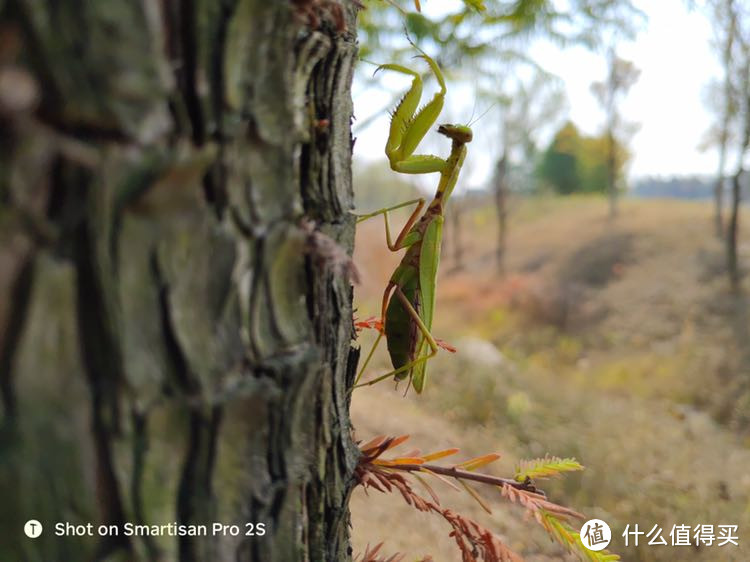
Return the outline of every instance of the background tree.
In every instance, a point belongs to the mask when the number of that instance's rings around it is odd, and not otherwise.
[[[552,75],[538,68],[533,68],[531,77],[525,80],[516,77],[511,85],[498,81],[497,86],[481,92],[482,97],[497,105],[500,116],[499,131],[499,154],[491,182],[498,223],[498,236],[496,250],[496,260],[499,273],[503,274],[508,226],[508,206],[513,183],[517,192],[531,192],[534,188],[534,164],[539,158],[537,138],[543,134],[549,126],[557,121],[566,104],[559,80]]]
[[[496,87],[497,76],[514,76],[519,66],[536,67],[526,51],[529,43],[533,39],[548,40],[560,46],[584,45],[590,48],[599,47],[608,30],[617,29],[622,36],[633,37],[644,20],[643,15],[629,0],[486,0],[482,3],[470,0],[445,6],[440,2],[440,15],[428,15],[413,11],[413,0],[389,0],[368,3],[361,15],[359,28],[362,39],[362,57],[376,62],[397,61],[408,63],[413,55],[413,49],[403,37],[405,28],[413,40],[431,53],[444,71],[460,75],[450,77],[453,83],[464,80],[478,86],[480,93]],[[399,101],[397,95],[376,111],[356,124],[355,131],[364,128]],[[364,74],[371,75],[372,70],[363,65]],[[402,6],[402,11],[392,9],[393,5]],[[478,4],[484,4],[485,10],[477,9]]]
[[[709,98],[709,106],[714,109],[718,116],[718,122],[708,132],[707,144],[718,146],[719,152],[717,176],[714,190],[715,212],[714,220],[717,236],[723,237],[723,201],[725,182],[725,172],[727,155],[732,131],[731,125],[736,113],[737,100],[736,85],[733,81],[733,56],[735,49],[735,39],[737,31],[737,13],[734,0],[709,0],[708,5],[715,37],[713,46],[720,56],[724,76],[721,84],[717,84],[711,88],[711,94]]]
[[[717,146],[719,150],[718,169],[714,195],[715,201],[715,222],[717,233],[723,234],[723,199],[726,161],[730,153],[736,149],[737,163],[730,180],[731,194],[729,214],[726,230],[726,245],[727,267],[732,288],[738,291],[741,280],[738,256],[739,207],[741,200],[745,158],[750,142],[750,103],[748,99],[750,92],[750,81],[748,77],[750,61],[749,49],[750,39],[750,12],[747,6],[734,0],[706,0],[702,5],[707,11],[713,27],[715,38],[713,45],[720,55],[724,77],[721,85],[711,81],[708,88],[708,104],[718,116],[718,122],[707,131],[703,146]]]
[[[497,217],[498,229],[498,235],[496,249],[495,253],[497,270],[500,275],[504,275],[505,271],[505,260],[508,223],[508,200],[509,196],[508,161],[508,153],[507,144],[503,142],[503,152],[497,162],[493,178],[493,189],[495,206]]]
[[[580,176],[580,169],[578,161],[578,155],[581,149],[581,136],[576,126],[571,122],[567,122],[556,134],[541,159],[538,171],[539,177],[550,185],[560,194],[570,194],[582,189],[583,183]]]
[[[619,153],[618,146],[623,144],[626,133],[625,129],[626,125],[622,120],[618,108],[618,104],[637,80],[640,72],[632,63],[617,56],[614,47],[609,47],[607,54],[608,74],[605,81],[593,83],[591,89],[604,109],[606,118],[605,135],[607,146],[606,169],[606,179],[610,205],[610,218],[617,216],[618,182],[618,174],[622,164],[618,161]]]
[[[3,423],[0,439],[1,560],[344,560],[349,558],[347,502],[358,452],[350,440],[347,389],[357,356],[349,350],[352,332],[351,288],[345,272],[353,235],[351,179],[350,84],[356,53],[353,1],[336,10],[326,3],[247,0],[234,3],[190,2],[37,2],[10,0],[0,3],[0,117],[3,148],[0,171],[3,301],[0,335]],[[59,520],[99,524],[227,523],[241,525],[241,537],[56,537],[49,526]],[[31,516],[41,520],[48,530],[32,543],[19,531]],[[264,537],[245,536],[247,521],[266,524]]]
[[[750,8],[746,6],[733,5],[735,11],[733,17],[736,25],[734,47],[732,58],[734,62],[734,75],[737,81],[737,117],[735,125],[738,131],[740,140],[738,145],[736,169],[732,178],[732,194],[729,221],[727,229],[727,262],[731,286],[734,291],[739,290],[741,282],[741,273],[738,256],[739,209],[742,197],[742,185],[745,173],[745,160],[750,144]]]
[[[624,176],[625,167],[630,156],[627,150],[615,140],[614,149],[615,155],[614,160],[610,153],[612,149],[609,134],[593,137],[581,134],[572,122],[567,122],[555,135],[547,149],[541,156],[537,169],[537,174],[544,183],[550,186],[559,194],[584,193],[603,193],[608,191],[610,170],[610,165],[614,161],[616,167],[614,171],[615,183],[620,182]]]

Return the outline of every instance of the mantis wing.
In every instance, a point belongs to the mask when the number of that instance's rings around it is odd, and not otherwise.
[[[442,238],[443,217],[438,215],[430,223],[426,229],[423,237],[420,258],[419,276],[421,297],[421,307],[420,314],[423,322],[428,331],[431,331],[436,297],[436,284],[440,255],[440,249]],[[422,392],[426,379],[426,360],[414,367],[412,375],[412,384],[418,393]],[[423,337],[417,347],[419,354],[426,347]]]

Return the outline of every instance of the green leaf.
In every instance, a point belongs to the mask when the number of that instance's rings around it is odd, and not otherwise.
[[[476,11],[481,12],[486,11],[486,7],[484,4],[483,0],[464,0],[464,3],[471,8],[475,9]]]
[[[599,551],[592,551],[584,546],[580,537],[580,533],[567,524],[548,512],[542,510],[541,515],[541,523],[551,536],[571,552],[576,554],[582,560],[592,562],[613,562],[621,559],[618,555],[605,550]]]
[[[521,462],[516,472],[515,479],[519,482],[524,482],[527,478],[533,479],[553,477],[563,473],[583,470],[585,468],[573,458],[544,457],[544,458],[535,459]]]

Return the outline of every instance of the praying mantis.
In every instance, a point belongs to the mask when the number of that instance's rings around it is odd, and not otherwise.
[[[390,70],[411,76],[412,84],[393,112],[385,151],[392,169],[398,173],[413,174],[440,173],[440,180],[434,197],[422,214],[426,201],[422,197],[364,215],[357,215],[357,223],[379,215],[384,217],[387,246],[393,252],[406,249],[404,256],[390,278],[383,295],[380,319],[377,323],[379,334],[356,378],[354,387],[370,385],[393,376],[397,382],[408,378],[417,393],[421,393],[426,385],[426,362],[437,354],[439,346],[447,347],[434,337],[431,332],[436,300],[436,286],[445,206],[457,182],[473,133],[468,125],[443,124],[438,127],[438,132],[452,140],[452,146],[448,158],[444,159],[434,155],[413,153],[441,113],[446,93],[446,86],[443,74],[435,61],[418,48],[420,57],[427,62],[438,82],[439,90],[428,104],[417,110],[422,93],[422,80],[417,72],[398,64],[383,64],[375,71]],[[384,335],[386,339],[388,350],[394,370],[367,382],[358,383]],[[388,212],[412,205],[417,205],[400,233],[392,240]]]

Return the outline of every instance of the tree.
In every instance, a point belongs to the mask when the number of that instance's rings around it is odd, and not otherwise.
[[[628,151],[615,140],[614,149],[611,148],[610,137],[606,134],[596,137],[581,135],[573,122],[567,122],[556,134],[541,158],[537,168],[537,174],[541,180],[553,187],[557,192],[564,195],[576,192],[585,193],[607,192],[609,182],[610,166],[615,162],[614,176],[616,184],[624,176],[624,169],[629,157]],[[615,155],[614,160],[611,155],[613,149]]]
[[[618,185],[617,186],[618,172],[621,167],[618,157],[618,145],[623,145],[625,133],[623,122],[618,110],[618,104],[619,98],[623,97],[637,80],[640,72],[632,63],[617,56],[614,47],[610,47],[607,54],[608,68],[608,74],[605,81],[593,83],[591,89],[604,109],[606,116],[605,136],[607,141],[606,174],[607,189],[610,203],[610,218],[616,217],[617,211]]]
[[[493,191],[494,195],[495,206],[498,223],[498,235],[495,254],[498,273],[501,275],[505,275],[505,265],[506,247],[508,224],[507,224],[509,188],[508,183],[508,152],[507,145],[504,145],[503,153],[497,162],[493,179],[494,187]]]
[[[0,440],[2,560],[344,560],[349,558],[347,503],[358,453],[350,438],[347,391],[358,355],[350,349],[352,333],[351,289],[346,273],[353,237],[351,176],[350,83],[356,54],[353,1],[340,10],[326,2],[246,0],[235,2],[38,2],[7,0],[0,5],[0,133],[4,147],[0,175],[3,290],[0,345],[3,426]],[[209,524],[214,521],[239,525],[240,535],[133,537],[124,534],[122,524]],[[115,525],[118,535],[55,537],[51,524],[62,521]],[[19,530],[33,516],[47,528],[36,541],[28,541]],[[263,523],[264,537],[245,536],[247,523]]]
[[[645,16],[630,0],[477,0],[465,0],[459,3],[433,3],[440,6],[440,15],[431,17],[413,11],[414,0],[387,0],[368,3],[359,20],[363,46],[362,51],[363,58],[377,61],[399,62],[409,65],[414,49],[403,39],[404,29],[421,48],[432,51],[435,59],[448,75],[454,72],[469,83],[478,84],[488,77],[490,84],[484,90],[497,87],[497,76],[516,75],[517,67],[530,67],[539,70],[528,55],[528,42],[533,39],[548,40],[562,47],[577,44],[593,48],[598,46],[608,31],[614,30],[626,37],[634,36]],[[371,122],[398,102],[397,96],[357,124],[355,131],[367,127]],[[401,11],[391,8],[401,6]],[[482,4],[486,9],[477,9]]]
[[[505,269],[506,242],[508,227],[508,203],[513,181],[517,190],[528,189],[533,172],[533,163],[538,157],[537,141],[536,137],[544,127],[556,121],[566,102],[558,80],[537,68],[529,81],[517,80],[513,87],[503,88],[502,84],[483,92],[482,96],[499,105],[501,114],[500,133],[500,154],[497,160],[492,181],[498,226],[498,235],[495,254],[498,272],[502,275]],[[511,162],[511,155],[515,155],[515,160]],[[511,179],[512,171],[515,177]]]
[[[736,150],[737,160],[735,171],[730,175],[731,197],[728,221],[726,228],[726,246],[727,266],[732,290],[740,290],[741,275],[738,258],[739,207],[742,197],[742,184],[744,180],[746,154],[750,145],[750,12],[745,4],[731,0],[707,0],[704,5],[709,11],[715,34],[714,46],[720,53],[724,75],[722,84],[710,83],[710,90],[718,93],[719,104],[711,103],[712,107],[719,117],[719,121],[706,134],[705,146],[717,145],[719,149],[718,175],[715,185],[715,221],[718,233],[722,235],[723,219],[723,197],[726,161],[729,153]]]
[[[719,154],[717,176],[714,189],[715,211],[714,219],[717,236],[724,237],[723,212],[724,178],[725,173],[728,145],[729,147],[732,120],[736,113],[736,94],[733,84],[733,52],[735,48],[735,39],[737,31],[737,16],[734,0],[711,0],[708,2],[715,35],[714,47],[720,54],[724,79],[716,96],[711,95],[712,107],[716,100],[721,100],[718,107],[719,121],[709,133],[711,144],[718,144]]]
[[[734,52],[732,57],[735,67],[733,74],[737,81],[737,111],[735,127],[741,140],[738,144],[736,169],[732,179],[732,195],[726,244],[727,250],[727,263],[731,286],[734,291],[739,291],[741,283],[741,274],[738,256],[739,208],[741,201],[742,184],[745,173],[745,160],[750,144],[750,12],[747,7],[735,5],[734,20],[736,25],[734,47]]]
[[[582,183],[580,177],[577,155],[580,149],[581,138],[577,128],[572,122],[567,122],[555,135],[541,160],[538,173],[542,179],[550,183],[559,194],[569,194],[581,190]]]

